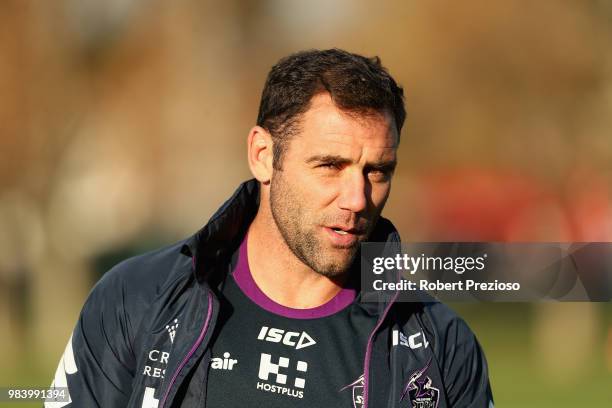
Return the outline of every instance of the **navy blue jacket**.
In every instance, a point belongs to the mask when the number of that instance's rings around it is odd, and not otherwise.
[[[238,247],[257,210],[259,197],[258,182],[251,180],[242,184],[232,196],[195,235],[177,244],[126,260],[107,272],[91,291],[55,375],[53,387],[68,387],[71,402],[48,402],[45,407],[119,407],[142,408],[205,407],[207,369],[211,358],[210,342],[220,306],[214,291],[228,275],[231,256]],[[387,407],[493,407],[485,357],[473,334],[464,321],[442,303],[397,303],[391,301],[374,303],[359,302],[376,323],[365,351],[364,376],[354,383],[354,407],[382,408]],[[399,234],[388,220],[381,217],[370,240],[399,243]]]

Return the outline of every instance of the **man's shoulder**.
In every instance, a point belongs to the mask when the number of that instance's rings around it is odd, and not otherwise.
[[[448,306],[440,302],[426,302],[423,308],[425,316],[431,321],[432,326],[443,332],[448,336],[454,336],[453,340],[464,342],[465,341],[474,341],[474,334],[464,319]]]
[[[92,289],[90,296],[101,295],[111,299],[116,298],[131,304],[150,304],[163,289],[177,280],[184,279],[192,270],[191,266],[192,258],[184,254],[182,250],[185,244],[186,240],[144,253],[124,260],[107,271]]]

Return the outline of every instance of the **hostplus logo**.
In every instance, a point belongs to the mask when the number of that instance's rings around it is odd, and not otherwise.
[[[295,365],[291,364],[291,359],[284,357],[280,357],[277,362],[272,362],[272,355],[264,353],[261,354],[258,378],[263,381],[258,381],[256,386],[258,390],[289,396],[295,398],[303,398],[303,391],[305,387],[306,379],[303,377],[307,371],[308,367],[308,362],[298,360]]]

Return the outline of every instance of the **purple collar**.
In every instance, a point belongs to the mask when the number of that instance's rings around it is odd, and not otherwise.
[[[252,301],[262,308],[270,312],[287,318],[296,319],[310,319],[326,317],[335,314],[349,305],[353,302],[356,296],[356,290],[353,288],[344,288],[333,298],[324,304],[313,308],[305,309],[299,309],[287,307],[280,304],[269,298],[257,285],[252,276],[248,262],[247,243],[248,233],[244,238],[240,246],[238,260],[235,268],[233,274],[235,281],[244,294]]]

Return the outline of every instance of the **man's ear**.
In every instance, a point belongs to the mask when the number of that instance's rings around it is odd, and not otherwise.
[[[273,143],[271,135],[267,130],[259,126],[254,126],[250,131],[248,137],[248,161],[251,172],[256,179],[262,183],[266,184],[271,180],[273,169]]]

